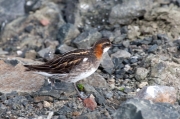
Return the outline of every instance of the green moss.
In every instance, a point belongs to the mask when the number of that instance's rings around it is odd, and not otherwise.
[[[83,91],[84,88],[83,84],[78,84],[77,86],[80,91]]]
[[[123,92],[125,88],[124,87],[120,87],[119,90]]]

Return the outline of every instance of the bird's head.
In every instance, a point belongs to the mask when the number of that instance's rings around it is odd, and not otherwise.
[[[101,55],[108,51],[111,46],[111,44],[110,40],[106,38],[102,38],[102,39],[98,41],[94,44],[93,49],[97,58],[99,59],[103,56]]]

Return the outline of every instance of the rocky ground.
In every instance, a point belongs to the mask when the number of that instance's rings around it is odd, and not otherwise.
[[[0,93],[0,118],[5,119],[65,119],[69,118],[84,119],[174,119],[180,119],[180,62],[180,41],[179,37],[180,31],[180,0],[156,0],[158,1],[149,0],[77,0],[0,0]],[[33,73],[25,71],[24,64],[39,64],[54,57],[54,54],[61,54],[79,48],[90,48],[96,41],[103,37],[109,38],[114,46],[105,54],[102,62],[98,70],[91,76],[77,83],[84,86],[83,90],[87,95],[91,94],[95,99],[96,106],[92,109],[87,108],[83,100],[79,99],[73,85],[69,83],[57,82],[56,84],[62,90],[51,89],[45,77]]]

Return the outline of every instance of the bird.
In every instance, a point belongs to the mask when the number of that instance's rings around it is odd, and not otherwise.
[[[107,38],[102,38],[96,42],[91,48],[87,49],[79,49],[72,51],[66,53],[61,55],[58,55],[52,59],[48,61],[43,64],[37,65],[24,65],[27,69],[25,70],[29,71],[33,71],[36,73],[50,78],[52,80],[50,80],[53,85],[54,81],[53,79],[57,79],[61,81],[72,83],[73,83],[75,88],[77,92],[81,98],[84,98],[80,93],[76,86],[76,82],[90,76],[92,74],[97,70],[99,66],[102,59],[103,54],[109,50],[111,46],[111,43],[109,39]]]

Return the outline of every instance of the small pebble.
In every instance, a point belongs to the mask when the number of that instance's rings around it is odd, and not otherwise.
[[[51,104],[49,102],[45,101],[43,101],[43,107],[47,108],[51,106]]]

